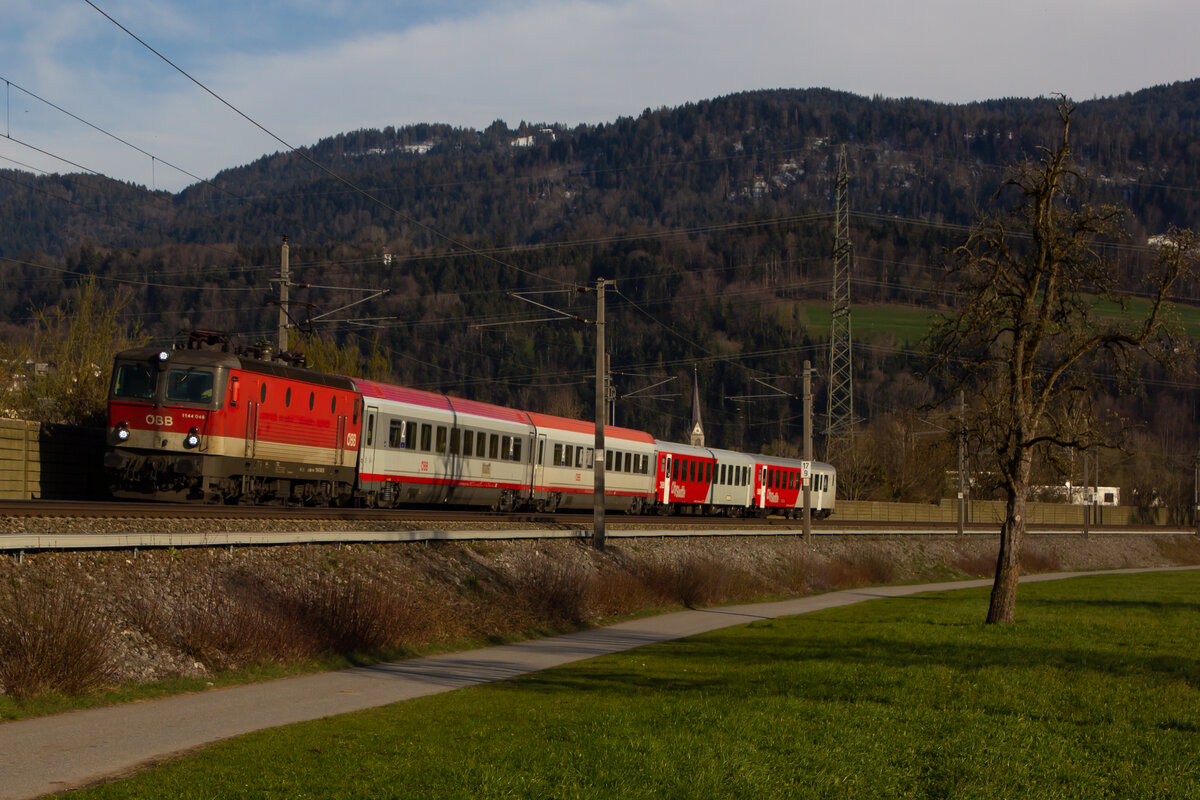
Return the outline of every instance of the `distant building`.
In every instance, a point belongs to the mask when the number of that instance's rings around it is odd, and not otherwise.
[[[1078,505],[1120,506],[1120,487],[1110,486],[1075,486],[1068,482],[1063,485],[1045,485],[1032,487],[1031,497],[1044,502],[1054,502]]]

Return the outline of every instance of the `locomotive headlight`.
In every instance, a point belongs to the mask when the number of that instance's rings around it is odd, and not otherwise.
[[[128,440],[130,435],[129,424],[127,421],[122,421],[117,424],[116,437],[119,442],[124,442]]]
[[[170,355],[168,351],[164,350],[158,353],[158,357],[159,361],[164,362],[168,360]]]
[[[184,440],[183,444],[185,448],[194,448],[198,446],[200,442],[199,430],[197,426],[192,426],[189,430]]]

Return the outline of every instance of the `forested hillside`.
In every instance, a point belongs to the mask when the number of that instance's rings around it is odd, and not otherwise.
[[[550,315],[508,295],[521,290],[545,304],[590,317],[595,294],[574,291],[602,277],[618,281],[608,303],[617,422],[676,439],[686,436],[693,369],[699,375],[710,442],[719,446],[788,449],[799,437],[800,402],[763,384],[799,395],[798,371],[805,358],[822,370],[828,357],[818,308],[830,292],[835,163],[844,147],[849,171],[855,307],[902,305],[933,313],[948,296],[939,284],[945,253],[992,201],[1009,168],[1054,141],[1060,127],[1052,99],[1011,99],[964,105],[864,97],[826,90],[754,91],[588,126],[495,122],[482,132],[434,124],[349,132],[320,142],[304,152],[273,154],[172,195],[92,176],[41,176],[0,170],[1,318],[5,339],[19,340],[34,310],[64,302],[83,275],[131,292],[135,320],[163,342],[185,328],[227,329],[247,342],[272,337],[281,237],[290,237],[292,280],[312,286],[292,290],[298,319],[311,329],[310,353],[353,369],[355,358],[394,380],[481,399],[570,414],[591,414],[592,331],[572,320],[516,324]],[[1071,126],[1079,163],[1087,170],[1095,201],[1129,207],[1130,271],[1146,263],[1138,248],[1171,225],[1200,227],[1200,80],[1080,104]],[[886,336],[855,336],[856,413],[870,421],[916,409],[937,392],[914,378],[921,365],[915,344]],[[1172,436],[1194,434],[1197,397],[1191,389],[1164,382],[1148,396],[1123,399],[1122,410],[1150,426],[1163,403],[1185,411]],[[382,288],[385,296],[335,311]],[[817,410],[824,409],[823,381],[817,380]]]

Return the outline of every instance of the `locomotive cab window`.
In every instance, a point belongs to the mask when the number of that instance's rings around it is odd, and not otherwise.
[[[114,397],[149,400],[154,398],[156,381],[154,372],[148,364],[124,363],[118,366],[115,372],[112,393]]]
[[[211,370],[190,369],[174,369],[170,371],[167,378],[166,397],[167,401],[211,404],[214,396],[214,375]]]

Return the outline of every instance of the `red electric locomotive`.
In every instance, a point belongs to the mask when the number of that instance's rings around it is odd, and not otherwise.
[[[354,495],[361,421],[361,399],[350,379],[236,354],[226,349],[205,349],[195,346],[185,350],[142,348],[121,352],[115,361],[109,402],[109,439],[105,462],[113,496],[162,500],[223,502],[227,501],[331,504],[348,503]]]

